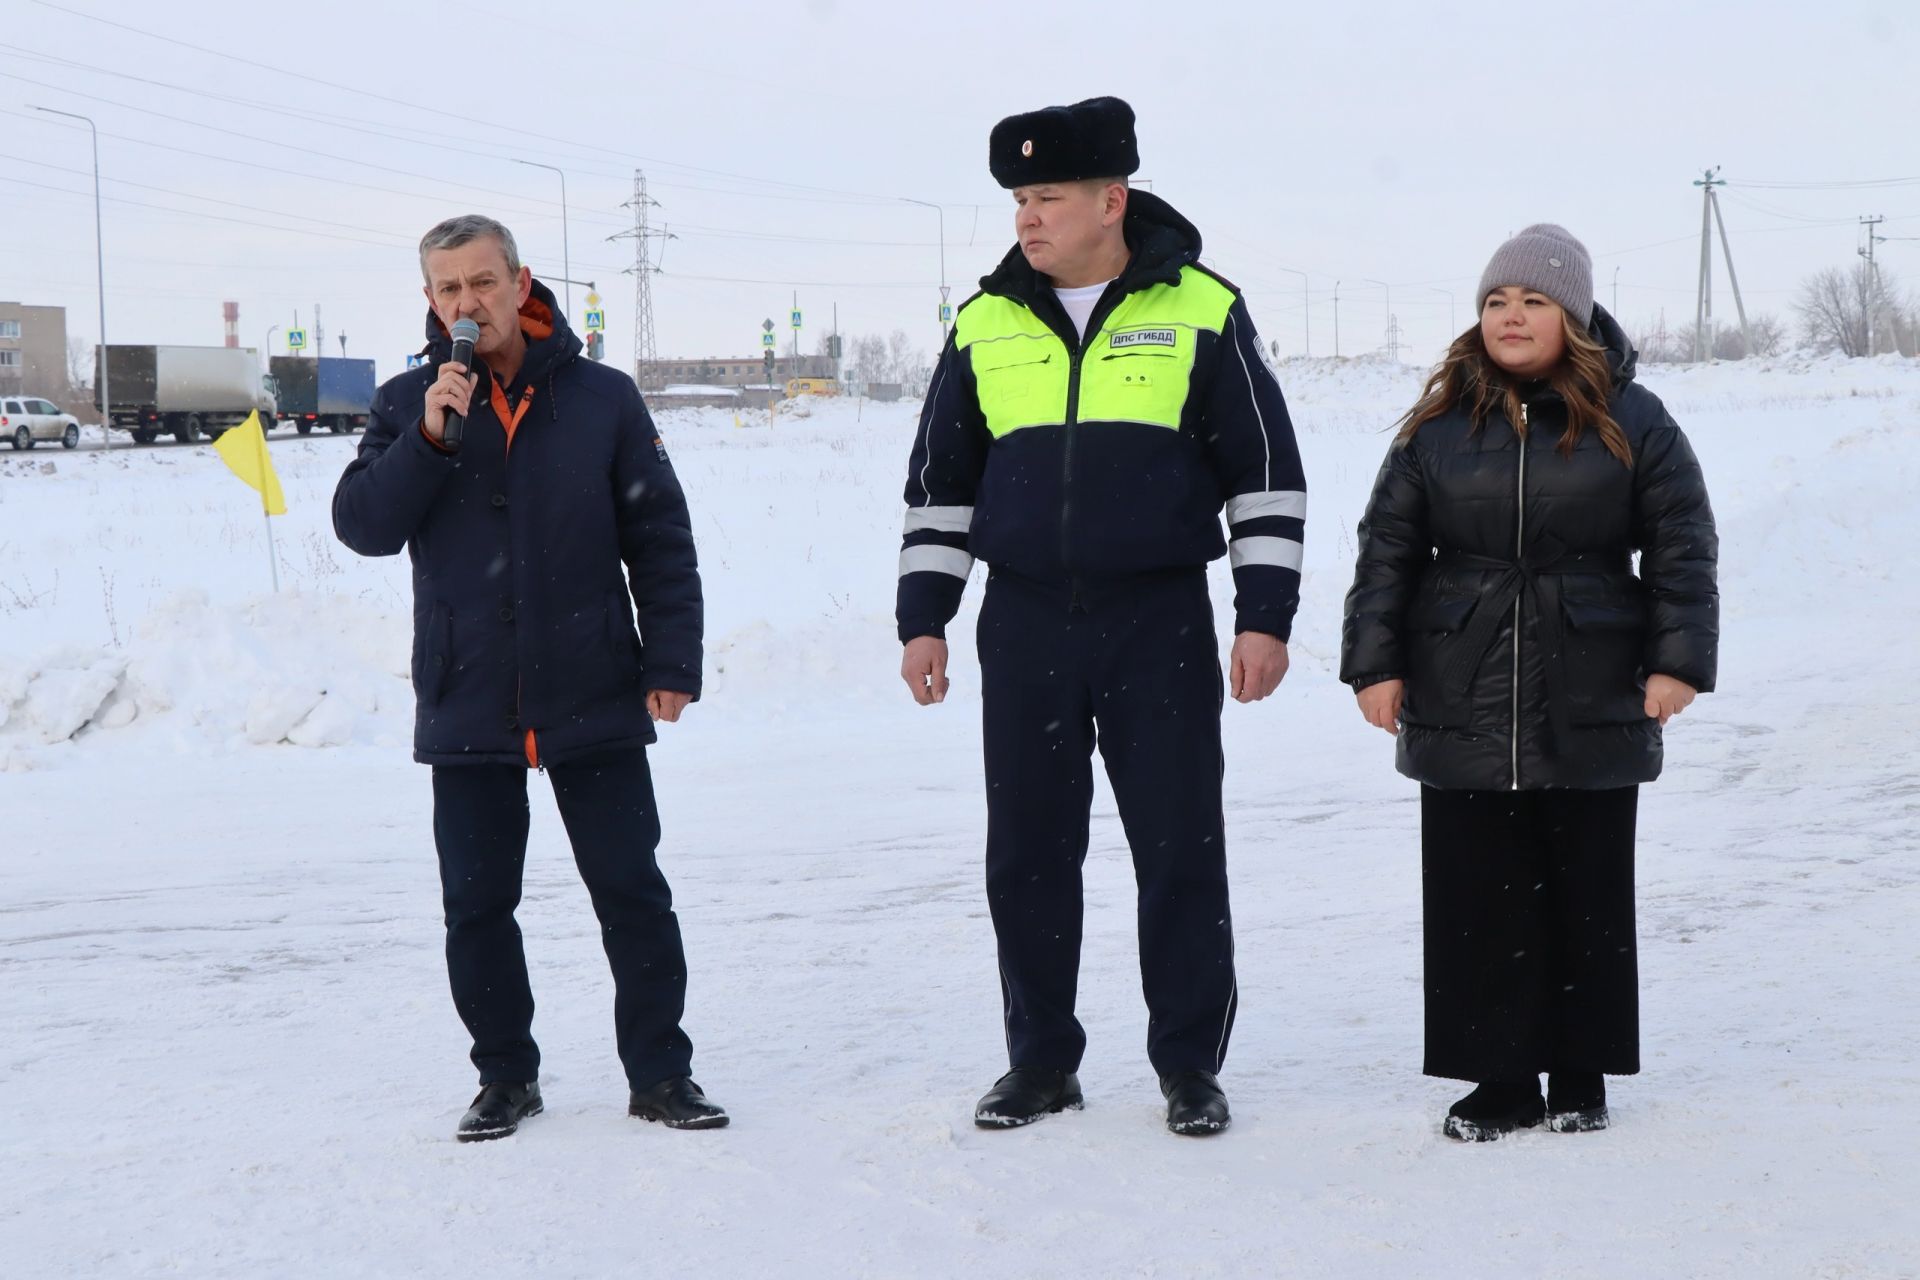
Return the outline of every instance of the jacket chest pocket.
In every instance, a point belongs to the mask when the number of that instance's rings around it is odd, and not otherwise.
[[[1631,724],[1644,719],[1644,676],[1640,662],[1645,640],[1646,608],[1638,594],[1580,592],[1564,591],[1560,602],[1566,628],[1562,657],[1569,719],[1574,724]]]
[[[1461,727],[1468,724],[1472,707],[1471,680],[1461,677],[1449,682],[1447,668],[1459,658],[1465,638],[1463,633],[1481,601],[1474,595],[1421,595],[1410,609],[1405,626],[1406,682],[1402,716],[1407,722],[1436,727]]]
[[[1069,362],[1064,348],[1056,338],[1016,337],[975,343],[968,350],[979,402],[991,434],[997,439],[1025,427],[1055,425],[1065,422]]]
[[[1144,347],[1112,352],[1083,362],[1080,417],[1085,420],[1141,422],[1178,430],[1191,381],[1192,354],[1172,347]]]

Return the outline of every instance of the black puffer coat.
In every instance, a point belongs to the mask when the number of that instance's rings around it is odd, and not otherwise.
[[[1661,727],[1645,715],[1643,685],[1648,674],[1670,675],[1704,692],[1714,689],[1718,646],[1717,538],[1701,469],[1683,433],[1655,395],[1633,382],[1636,355],[1614,319],[1596,305],[1590,333],[1605,346],[1616,377],[1609,410],[1630,443],[1634,466],[1624,467],[1589,429],[1569,457],[1558,451],[1567,407],[1544,385],[1525,394],[1526,440],[1497,412],[1477,431],[1463,408],[1424,424],[1409,443],[1389,450],[1361,525],[1355,582],[1346,599],[1341,678],[1357,689],[1394,676],[1406,681],[1396,767],[1408,777],[1442,789],[1611,788],[1652,781],[1663,764]]]

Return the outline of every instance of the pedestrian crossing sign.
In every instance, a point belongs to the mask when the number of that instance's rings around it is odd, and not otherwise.
[[[605,327],[604,311],[599,309],[586,310],[584,320],[585,328],[590,332],[604,331]]]

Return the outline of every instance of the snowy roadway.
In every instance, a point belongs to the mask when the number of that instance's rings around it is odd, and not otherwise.
[[[1144,1053],[1126,849],[1104,784],[1096,805],[1082,989],[1088,1109],[1009,1134],[974,1130],[969,1107],[1003,1063],[991,935],[981,890],[977,681],[964,625],[956,626],[956,696],[933,711],[908,705],[887,620],[908,410],[834,406],[766,431],[709,412],[662,423],[693,502],[710,593],[709,693],[653,754],[687,951],[697,1078],[735,1114],[726,1132],[679,1134],[626,1119],[598,932],[540,779],[524,909],[548,1110],[509,1142],[457,1147],[450,1134],[474,1087],[445,989],[425,771],[406,759],[404,565],[357,562],[326,540],[325,497],[354,440],[274,442],[293,511],[276,529],[290,595],[265,599],[258,511],[206,450],[0,460],[0,1077],[14,1117],[0,1135],[0,1228],[7,1275],[1911,1276],[1919,1269],[1920,832],[1912,494],[1920,491],[1920,370],[1887,362],[1708,370],[1652,380],[1697,443],[1723,526],[1726,610],[1722,686],[1669,729],[1668,777],[1642,794],[1640,868],[1645,1073],[1613,1084],[1614,1130],[1461,1148],[1437,1132],[1455,1085],[1420,1077],[1419,911],[1415,796],[1331,672],[1355,518],[1412,373],[1324,362],[1283,366],[1313,487],[1308,580],[1292,675],[1272,702],[1227,710],[1229,833],[1242,1008],[1226,1073],[1236,1125],[1210,1142],[1168,1136]],[[130,706],[65,740],[74,704]]]

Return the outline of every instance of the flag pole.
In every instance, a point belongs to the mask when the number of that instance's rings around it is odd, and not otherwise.
[[[271,575],[274,593],[279,595],[280,589],[277,570],[277,557],[274,545],[266,480],[271,471],[265,436],[264,424],[259,423],[256,410],[255,420],[258,431],[259,446],[262,456],[261,462],[262,470],[261,498],[265,523]]]

